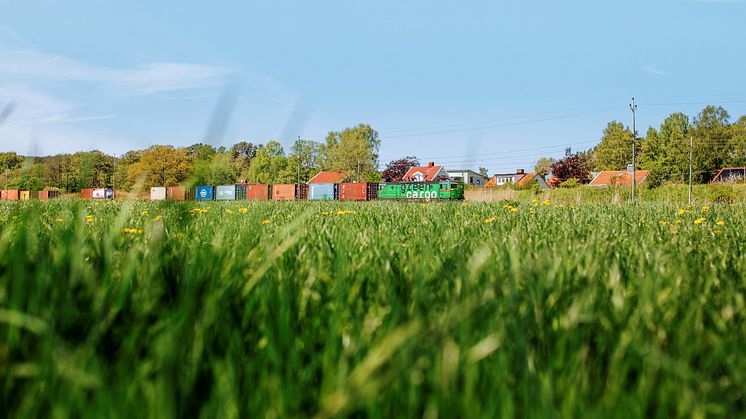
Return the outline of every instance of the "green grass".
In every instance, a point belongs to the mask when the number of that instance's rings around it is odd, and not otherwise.
[[[660,204],[559,206],[519,203],[516,213],[500,204],[310,203],[177,203],[53,201],[45,203],[0,203],[0,404],[5,415],[20,417],[326,417],[351,415],[359,417],[737,417],[746,413],[746,206],[715,205],[679,216],[680,207]]]

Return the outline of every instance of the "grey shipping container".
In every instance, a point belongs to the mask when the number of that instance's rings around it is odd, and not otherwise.
[[[215,193],[215,200],[236,200],[236,185],[222,185],[215,188],[216,192]]]
[[[309,200],[339,200],[339,184],[331,183],[315,183],[309,185]]]

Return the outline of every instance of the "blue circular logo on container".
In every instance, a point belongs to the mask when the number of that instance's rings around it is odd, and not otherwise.
[[[205,198],[207,195],[207,190],[205,189],[201,189],[200,192],[200,197]]]

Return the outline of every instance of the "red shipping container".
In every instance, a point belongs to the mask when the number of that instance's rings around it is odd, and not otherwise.
[[[81,189],[81,198],[86,199],[93,199],[93,188],[84,188],[86,189]]]
[[[302,184],[281,184],[277,185],[272,185],[272,200],[306,200],[308,195],[308,185]]]
[[[166,196],[168,200],[177,200],[181,201],[186,199],[186,188],[182,186],[171,186],[167,188],[167,194]]]
[[[250,185],[247,185],[247,200],[268,200],[270,196],[270,185],[260,184],[254,184]]]
[[[340,184],[340,188],[339,197],[340,201],[363,201],[376,200],[378,195],[378,183],[370,183],[362,182],[360,183],[344,183]]]
[[[49,198],[49,191],[47,190],[43,190],[39,192],[38,200],[48,200]]]
[[[6,200],[6,191],[4,190],[0,190],[0,200]]]

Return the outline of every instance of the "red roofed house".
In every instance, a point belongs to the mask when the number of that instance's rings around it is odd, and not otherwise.
[[[344,172],[340,171],[321,171],[307,182],[308,184],[331,183],[342,183],[346,179],[348,175]]]
[[[433,162],[429,162],[427,166],[415,167],[411,167],[406,173],[402,179],[402,181],[414,181],[419,182],[428,181],[433,181],[437,178],[443,177],[444,178],[450,178],[447,171],[441,166],[435,166]]]
[[[733,167],[727,168],[720,169],[711,182],[712,183],[734,183],[746,181],[746,167]]]
[[[629,166],[627,170],[619,171],[601,171],[596,174],[589,184],[589,186],[597,186],[601,187],[608,186],[626,186],[632,184],[632,168]],[[650,171],[648,170],[636,170],[636,183],[639,184],[643,183],[646,179]]]
[[[548,189],[549,186],[543,177],[539,174],[535,172],[530,172],[521,178],[516,184],[516,186],[521,187],[525,187],[530,186],[531,182],[535,182],[543,189]]]

